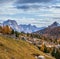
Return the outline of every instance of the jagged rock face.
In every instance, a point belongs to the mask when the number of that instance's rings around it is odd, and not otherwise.
[[[44,28],[44,27],[39,28],[34,25],[28,24],[27,26],[26,24],[24,25],[20,24],[19,26],[15,20],[9,20],[11,19],[8,20],[3,22],[2,25],[3,26],[9,25],[7,26],[9,26],[16,31],[21,32],[30,33],[35,32]]]
[[[3,22],[3,26],[9,25],[7,26],[9,26],[16,31],[20,32],[19,26],[18,25],[16,21],[14,20],[8,20]]]
[[[26,33],[30,33],[35,32],[44,28],[44,27],[39,28],[30,24],[26,25],[18,25],[21,27],[21,31],[25,32]]]
[[[35,26],[30,25],[32,24],[24,25],[18,25],[16,21],[14,20],[8,20],[4,22],[3,23],[4,26],[7,25],[9,26],[16,31],[20,32],[24,31],[23,32],[27,33],[31,33],[39,30],[40,29]]]

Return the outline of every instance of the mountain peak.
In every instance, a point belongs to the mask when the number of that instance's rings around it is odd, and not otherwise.
[[[52,25],[58,25],[59,23],[55,21]]]
[[[51,28],[55,27],[60,26],[60,24],[59,23],[55,21],[56,22],[52,22],[54,23],[49,26],[49,27],[53,27]]]
[[[17,23],[15,22],[17,21],[13,20],[8,19],[7,22],[14,22]]]
[[[4,27],[5,26],[8,25],[9,26],[16,31],[20,32],[19,26],[18,25],[16,21],[14,20],[12,20],[8,19],[8,20],[3,22]]]

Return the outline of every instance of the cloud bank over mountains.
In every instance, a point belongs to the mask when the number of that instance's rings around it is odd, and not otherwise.
[[[40,26],[47,26],[54,22],[55,21],[56,21],[60,22],[60,15],[59,17],[60,13],[60,0],[0,0],[0,7],[1,5],[0,10],[0,20],[5,21],[3,20],[11,19],[15,20],[20,24],[30,24],[38,26],[42,27]],[[27,23],[27,21],[28,21],[28,22]]]

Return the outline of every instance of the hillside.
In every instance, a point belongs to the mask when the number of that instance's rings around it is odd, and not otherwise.
[[[38,34],[42,34],[43,36],[52,38],[52,37],[56,38],[60,38],[60,25],[56,22],[53,23],[53,24],[42,30],[36,32],[34,32]]]
[[[59,39],[60,37],[60,25],[59,27],[49,28],[44,29],[40,31],[38,31],[35,33],[41,34],[46,37],[55,38]]]
[[[47,55],[40,51],[34,46],[33,45],[28,43],[28,42],[21,40],[17,40],[12,38],[8,38],[5,36],[1,36],[0,34],[0,59],[35,59],[35,57],[31,54],[39,54],[45,56],[46,59],[55,59],[50,56],[47,56]]]

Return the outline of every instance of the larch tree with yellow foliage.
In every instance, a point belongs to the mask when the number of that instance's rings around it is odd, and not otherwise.
[[[3,26],[3,30],[2,30],[4,34],[11,34],[12,30],[12,28],[10,26],[6,25],[7,26]]]

